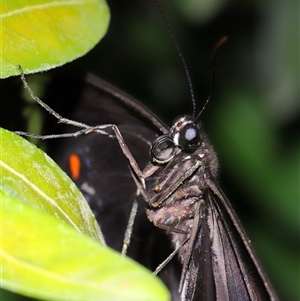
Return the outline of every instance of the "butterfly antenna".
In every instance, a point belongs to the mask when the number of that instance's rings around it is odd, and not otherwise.
[[[196,114],[196,104],[194,92],[190,74],[185,60],[182,53],[178,43],[174,35],[170,25],[166,17],[158,0],[154,0],[155,3],[161,15],[169,33],[172,39],[178,54],[183,65],[184,70],[186,75],[189,87],[192,103],[192,116],[195,116]]]
[[[227,37],[225,36],[223,37],[222,37],[215,47],[213,51],[211,59],[212,65],[212,76],[210,89],[209,91],[209,95],[204,105],[199,113],[196,118],[196,120],[199,120],[200,116],[206,107],[212,96],[213,91],[214,89],[216,73],[216,56],[220,48],[226,43],[227,39]]]

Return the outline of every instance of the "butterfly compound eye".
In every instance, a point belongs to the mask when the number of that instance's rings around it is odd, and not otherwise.
[[[200,140],[200,132],[198,127],[194,124],[188,124],[182,128],[179,133],[178,142],[179,147],[183,150],[189,150],[194,148],[199,144]]]
[[[156,163],[160,164],[164,164],[170,161],[174,156],[174,143],[172,139],[171,139],[169,135],[163,135],[159,137],[153,142],[153,143],[150,150],[150,156],[153,162]]]

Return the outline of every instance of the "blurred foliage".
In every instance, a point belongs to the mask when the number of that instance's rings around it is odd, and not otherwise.
[[[208,95],[211,81],[211,56],[213,48],[222,36],[228,36],[228,42],[219,51],[217,61],[217,77],[212,100],[201,115],[206,130],[218,154],[220,163],[220,183],[237,212],[282,300],[299,300],[299,123],[300,119],[299,98],[299,5],[296,1],[238,1],[178,0],[170,2],[161,0],[161,4],[187,62],[197,97],[199,111]],[[169,124],[177,115],[191,112],[188,85],[179,57],[157,9],[151,0],[123,2],[111,0],[109,4],[112,18],[108,34],[99,45],[84,57],[62,68],[48,72],[47,76],[55,77],[58,72],[91,71],[134,96],[154,111]],[[26,122],[18,115],[23,105],[21,101],[12,102],[22,89],[19,78],[1,81],[1,106],[5,106],[5,111],[1,108],[1,125],[9,129],[19,129],[26,126]]]

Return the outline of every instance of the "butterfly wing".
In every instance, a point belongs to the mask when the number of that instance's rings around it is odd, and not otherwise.
[[[136,126],[141,126],[155,133],[155,135],[159,135],[167,133],[169,129],[163,122],[144,106],[132,97],[124,92],[105,81],[91,74],[87,74],[85,78],[85,84],[82,90],[81,100],[74,115],[77,119],[83,122],[86,121],[89,125],[110,124],[114,124],[118,125],[125,124],[130,124]]]
[[[192,249],[181,292],[182,300],[197,301],[203,300],[208,301],[228,301],[279,300],[262,268],[248,238],[245,233],[229,202],[220,188],[215,183],[211,182],[210,185],[213,189],[207,188],[204,195],[205,205],[200,213],[200,217],[198,228],[198,233]]]
[[[59,150],[55,156],[56,160],[60,165],[73,179],[85,196],[99,223],[108,245],[121,252],[125,232],[133,202],[136,197],[137,188],[128,167],[128,162],[121,150],[117,140],[105,135],[92,133],[78,137],[65,139],[55,148]],[[80,100],[71,119],[92,125],[109,124],[116,124],[136,161],[142,170],[149,160],[149,151],[152,141],[159,135],[168,132],[168,128],[154,115],[140,103],[125,93],[104,81],[88,73],[85,79],[82,90],[76,96],[80,95]],[[131,242],[128,251],[128,255],[153,271],[172,251],[170,240],[164,231],[153,226],[148,220],[145,213],[145,200],[138,198],[139,206],[133,230]],[[179,300],[178,285],[181,272],[181,265],[174,259],[162,272],[160,276],[165,282],[171,291],[173,300]],[[72,158],[77,162],[73,167]],[[68,128],[68,131],[77,130]]]

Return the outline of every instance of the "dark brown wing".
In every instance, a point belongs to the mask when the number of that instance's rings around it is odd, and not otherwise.
[[[118,125],[123,124],[130,124],[136,126],[140,126],[144,127],[158,135],[167,133],[170,129],[163,122],[142,104],[126,93],[92,74],[87,74],[85,77],[85,83],[82,92],[81,99],[74,115],[74,119],[84,122],[86,121],[89,125],[110,124],[114,124]]]
[[[246,235],[229,202],[219,187],[213,183],[209,183],[212,189],[208,188],[204,195],[205,206],[202,212],[200,212],[200,218],[197,237],[192,250],[181,294],[182,300],[195,301],[230,301],[279,300],[262,268],[252,247],[249,240]]]
[[[137,189],[128,167],[128,162],[121,150],[116,140],[104,135],[92,134],[80,136],[75,139],[71,138],[65,139],[58,145],[55,157],[60,166],[71,176],[68,159],[72,153],[80,157],[81,165],[80,176],[74,180],[85,196],[99,223],[108,245],[121,252],[125,232],[133,202],[136,197]],[[93,75],[89,74],[82,82],[77,79],[77,84],[83,86],[77,96],[81,98],[71,119],[91,125],[110,124],[116,124],[141,169],[148,163],[150,145],[156,137],[168,131],[167,127],[152,113],[137,101],[122,91]],[[128,251],[128,255],[148,268],[153,271],[173,251],[170,240],[164,231],[153,226],[148,220],[145,213],[145,201],[140,198],[138,211],[133,230],[132,239]],[[174,301],[179,300],[178,285],[181,272],[179,261],[174,260],[161,272],[160,276],[170,289]],[[66,131],[74,130],[70,128]]]

